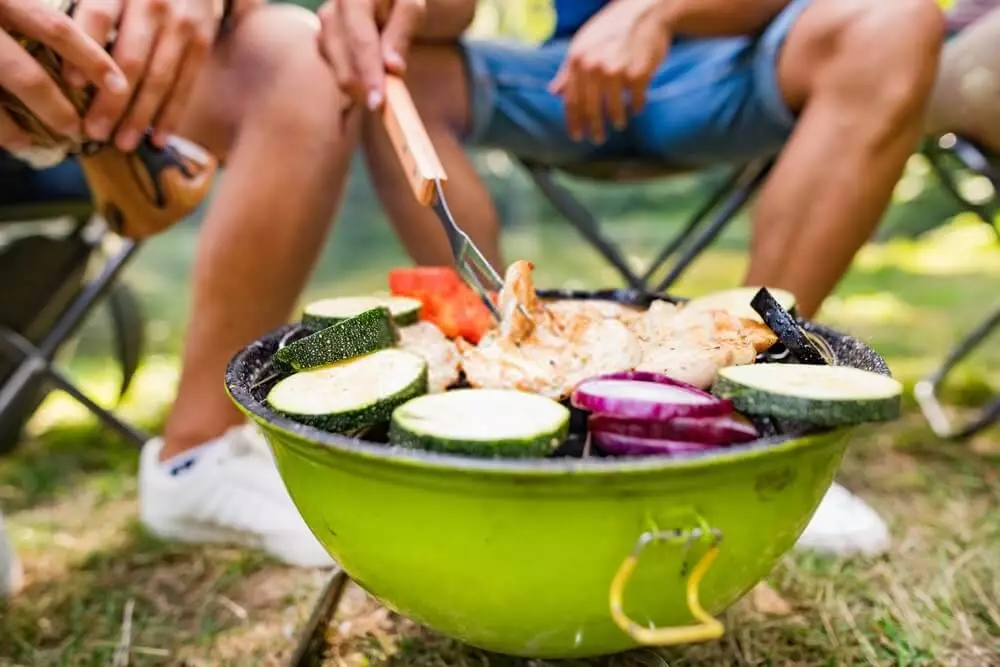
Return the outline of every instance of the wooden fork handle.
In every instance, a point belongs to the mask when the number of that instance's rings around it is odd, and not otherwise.
[[[407,177],[416,198],[423,205],[428,206],[433,202],[435,181],[446,181],[446,175],[406,85],[400,77],[387,74],[385,86],[386,97],[383,112],[383,121],[388,135]]]

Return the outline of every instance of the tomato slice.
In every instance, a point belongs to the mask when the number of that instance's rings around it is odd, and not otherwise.
[[[475,291],[464,282],[453,267],[435,266],[392,269],[388,278],[390,292],[395,295],[418,299],[422,302],[421,319],[432,322],[449,338],[462,337],[472,343],[477,343],[493,324],[492,316]]]
[[[460,330],[460,335],[473,344],[477,344],[494,323],[491,314],[484,308],[472,311],[467,311],[462,323]]]
[[[453,302],[456,313],[460,335],[473,344],[478,343],[483,336],[494,324],[491,313],[476,293],[470,289]]]
[[[437,303],[437,307],[433,315],[430,319],[442,332],[448,338],[456,338],[462,335],[461,316],[461,311],[455,301],[448,300],[442,300]]]
[[[447,294],[461,289],[464,285],[454,268],[443,266],[429,266],[427,267],[413,267],[393,269],[389,272],[388,279],[389,289],[392,294],[417,298],[422,294],[427,293]]]

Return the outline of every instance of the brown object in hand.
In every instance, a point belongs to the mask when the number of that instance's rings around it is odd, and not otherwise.
[[[154,146],[147,136],[135,152],[126,154],[108,145],[80,155],[80,163],[93,195],[97,211],[115,232],[132,239],[143,239],[166,229],[192,212],[203,200],[212,184],[218,166],[216,158],[194,144],[173,136],[165,150]]]
[[[40,121],[17,99],[0,88],[0,107],[7,111],[15,122],[31,136],[38,147],[68,147],[71,152],[77,152],[97,210],[115,232],[132,239],[143,239],[166,229],[195,210],[208,192],[218,168],[217,159],[200,147],[177,137],[172,137],[167,147],[162,149],[154,145],[147,135],[136,151],[125,154],[110,144],[101,145],[73,142],[54,133]],[[57,84],[82,117],[93,98],[93,87],[81,90],[70,88],[61,75],[62,59],[48,47],[19,35],[13,35]]]

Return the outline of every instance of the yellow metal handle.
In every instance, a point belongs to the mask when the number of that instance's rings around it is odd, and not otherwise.
[[[621,564],[611,584],[609,599],[611,616],[618,627],[640,645],[651,646],[664,646],[703,642],[722,638],[725,626],[703,609],[699,599],[699,583],[718,554],[721,534],[715,530],[695,529],[686,533],[685,544],[708,535],[713,538],[711,545],[689,574],[686,585],[686,599],[689,610],[698,623],[682,627],[650,628],[641,626],[626,615],[623,609],[623,598],[625,589],[633,574],[642,552],[650,543],[660,541],[674,541],[685,536],[676,532],[650,531],[641,535],[632,552]]]

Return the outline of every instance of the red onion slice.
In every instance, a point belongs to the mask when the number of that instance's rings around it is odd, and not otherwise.
[[[621,456],[644,456],[671,455],[707,452],[721,448],[715,445],[699,443],[647,438],[608,433],[592,432],[591,436],[596,442],[599,447],[609,454]]]
[[[753,425],[729,416],[700,418],[679,417],[668,421],[653,421],[624,419],[607,415],[590,415],[588,429],[593,432],[634,437],[720,445],[738,444],[751,441],[760,437]]]
[[[694,418],[724,416],[732,412],[732,403],[728,400],[720,399],[691,385],[673,379],[661,374],[637,371],[628,371],[594,377],[583,381],[575,388],[571,397],[571,403],[574,407],[596,413],[631,419],[662,421],[680,417],[690,417]]]

